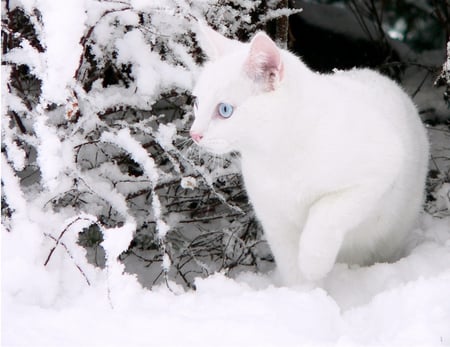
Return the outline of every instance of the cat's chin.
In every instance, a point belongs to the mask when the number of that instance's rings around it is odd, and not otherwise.
[[[200,146],[207,151],[213,154],[218,155],[223,155],[232,152],[234,149],[230,146],[229,142],[221,139],[216,139],[214,140],[204,140],[199,143]]]
[[[227,154],[233,151],[231,149],[223,148],[219,148],[203,147],[206,151],[212,154],[219,156]]]

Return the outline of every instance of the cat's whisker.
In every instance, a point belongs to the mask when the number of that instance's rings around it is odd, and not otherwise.
[[[178,146],[182,148],[184,148],[192,144],[193,143],[192,139],[188,138],[184,138],[183,140],[178,143]]]

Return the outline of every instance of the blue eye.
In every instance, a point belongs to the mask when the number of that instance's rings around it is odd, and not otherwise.
[[[218,106],[218,112],[220,116],[224,118],[228,118],[232,115],[234,110],[232,105],[227,103],[220,103]]]

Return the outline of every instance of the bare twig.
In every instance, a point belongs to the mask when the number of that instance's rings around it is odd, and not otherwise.
[[[83,217],[77,217],[77,218],[68,224],[62,231],[57,239],[52,237],[52,239],[55,239],[55,245],[50,251],[44,263],[44,266],[48,266],[47,265],[51,258],[54,252],[58,246],[61,242],[60,242],[65,233],[75,224],[80,221],[92,221],[91,219]]]
[[[74,258],[65,243],[59,241],[53,236],[47,233],[44,233],[44,237],[45,236],[53,240],[62,246],[65,250],[69,257],[73,260],[74,264],[79,271],[85,279],[88,285],[89,285],[90,287],[91,283],[83,269],[82,270],[81,266],[76,263]],[[46,266],[48,262],[48,260],[46,264],[43,264]]]
[[[422,80],[419,84],[416,89],[411,95],[412,98],[414,98],[418,93],[421,89],[427,79],[430,74],[429,70],[428,72],[427,70],[426,72],[423,79]]]

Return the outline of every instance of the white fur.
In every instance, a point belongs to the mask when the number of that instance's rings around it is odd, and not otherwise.
[[[362,69],[323,75],[312,72],[298,58],[286,51],[280,49],[284,70],[283,76],[273,91],[267,91],[245,73],[244,65],[247,60],[251,44],[239,44],[234,43],[233,48],[205,65],[194,91],[198,99],[198,108],[191,132],[202,135],[199,145],[217,154],[233,151],[241,152],[242,172],[248,194],[262,225],[284,283],[293,284],[323,278],[331,269],[336,261],[364,265],[382,261],[392,261],[401,256],[402,244],[407,233],[412,229],[422,203],[428,158],[428,144],[425,129],[411,100],[394,82],[373,71]],[[216,107],[221,101],[234,105],[234,113],[229,119],[222,119],[216,115]],[[219,37],[210,38],[206,33],[201,42],[203,46],[214,45]]]

